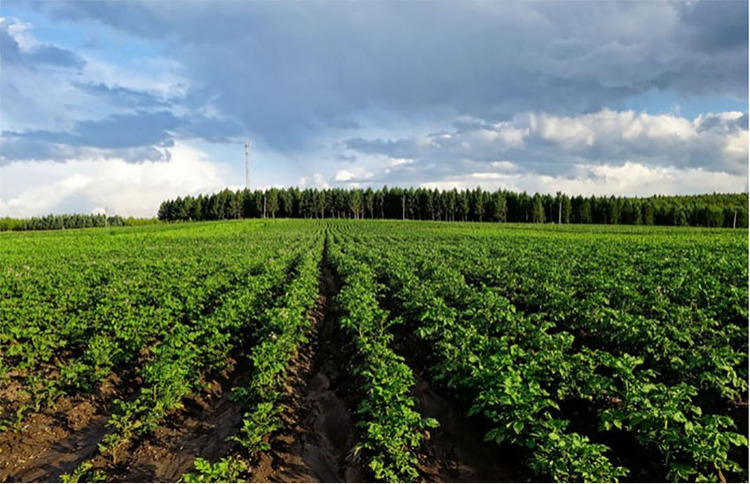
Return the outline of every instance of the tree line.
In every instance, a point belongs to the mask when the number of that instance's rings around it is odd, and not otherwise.
[[[673,196],[630,197],[608,196],[569,196],[560,192],[555,195],[537,193],[533,195],[505,190],[487,191],[478,187],[472,190],[444,189],[386,187],[377,189],[311,188],[272,188],[264,190],[224,190],[214,194],[182,197],[162,202],[157,217],[163,221],[195,221],[252,218],[348,218],[453,221],[601,224],[627,224],[726,227],[748,227],[748,193]]]
[[[26,219],[19,219],[7,217],[0,218],[0,231],[52,230],[104,227],[128,226],[149,224],[159,222],[153,219],[139,219],[131,217],[125,218],[119,215],[109,216],[102,214],[93,215],[83,214],[67,214],[55,215],[51,214],[40,217],[34,217]]]

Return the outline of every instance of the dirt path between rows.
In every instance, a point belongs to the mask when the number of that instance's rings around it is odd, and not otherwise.
[[[274,450],[261,456],[259,464],[253,471],[253,482],[361,482],[366,480],[365,473],[353,457],[352,450],[357,441],[357,433],[347,399],[353,394],[352,382],[345,356],[338,324],[339,315],[333,299],[340,288],[332,270],[326,262],[325,253],[320,273],[319,296],[311,315],[312,325],[311,343],[301,350],[290,367],[288,412],[284,416],[286,430],[272,440],[272,446]]]
[[[337,314],[333,299],[339,288],[331,268],[323,262],[320,273],[318,298],[309,316],[311,327],[310,340],[295,356],[288,370],[285,407],[282,417],[284,429],[270,440],[272,450],[261,454],[251,470],[253,482],[336,482],[365,480],[365,474],[351,457],[356,440],[356,429],[341,390],[347,387],[347,373],[338,331]],[[226,440],[240,428],[244,410],[229,399],[229,387],[212,402],[202,402],[202,409],[156,430],[153,436],[142,441],[106,467],[111,480],[129,482],[173,482],[190,469],[196,456],[213,461],[228,453],[234,445]],[[234,373],[249,373],[240,367]],[[234,377],[232,386],[242,386]]]
[[[106,433],[105,425],[108,419],[107,404],[116,395],[120,394],[121,380],[113,374],[100,385],[96,397],[77,396],[60,398],[54,407],[30,415],[25,419],[22,433],[6,432],[0,435],[0,482],[49,482],[58,481],[61,474],[72,471],[78,464],[96,453],[98,443]]]
[[[417,399],[417,409],[424,417],[436,419],[440,424],[438,428],[430,430],[430,438],[426,440],[419,451],[419,470],[424,480],[430,482],[517,482],[525,480],[516,452],[484,441],[486,430],[477,419],[468,417],[463,410],[448,398],[441,395],[439,389],[431,385],[426,374],[426,361],[431,350],[411,335],[404,325],[397,325],[393,327],[394,333],[394,350],[403,357],[415,376],[417,383],[414,392]],[[393,315],[399,313],[398,307],[387,299],[381,303],[383,307]]]
[[[222,384],[214,382],[210,392],[193,400],[188,400],[186,411],[177,414],[156,430],[148,437],[136,443],[129,450],[117,453],[117,459],[113,463],[109,457],[98,456],[93,462],[95,468],[106,468],[110,481],[123,482],[176,482],[185,473],[192,469],[195,458],[200,457],[213,461],[226,454],[235,444],[227,439],[238,431],[243,415],[242,406],[230,399],[231,387],[243,385],[247,371],[238,364],[233,377]]]
[[[477,428],[476,424],[457,411],[448,401],[437,394],[425,380],[417,376],[418,383],[415,389],[419,402],[418,409],[424,417],[435,418],[440,423],[440,427],[431,431],[431,435],[423,447],[420,469],[426,480],[434,482],[519,482],[509,462],[500,454],[499,450],[485,443],[483,439],[484,432]]]

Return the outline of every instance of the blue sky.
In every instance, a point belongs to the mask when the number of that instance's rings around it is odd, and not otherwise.
[[[74,1],[28,2],[4,0],[0,10],[0,216],[25,216],[74,211],[153,216],[164,198],[244,186],[244,140],[253,139],[251,186],[404,186],[504,188],[534,192],[641,195],[748,190],[748,4],[742,1],[641,2],[409,2]]]

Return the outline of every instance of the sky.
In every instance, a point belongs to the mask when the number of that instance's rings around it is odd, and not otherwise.
[[[252,141],[250,188],[406,186],[506,189],[526,192],[638,196],[748,191],[748,1],[559,2],[381,1],[80,1],[27,2],[4,0],[0,4],[0,216],[25,217],[57,213],[101,213],[151,218],[164,199],[245,187],[244,141]]]

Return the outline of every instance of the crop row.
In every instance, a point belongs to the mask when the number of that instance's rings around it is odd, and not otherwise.
[[[0,431],[20,430],[30,413],[53,406],[63,396],[95,394],[108,378],[123,382],[114,401],[102,403],[109,415],[108,430],[95,455],[62,479],[69,481],[105,479],[114,461],[163,426],[215,380],[242,382],[230,395],[244,412],[230,452],[213,460],[198,459],[182,481],[202,482],[252,480],[259,454],[270,450],[290,411],[287,382],[292,364],[310,335],[309,312],[318,296],[319,266],[328,264],[337,276],[338,335],[354,392],[348,396],[359,432],[353,454],[376,481],[414,481],[422,478],[420,451],[437,421],[422,416],[415,394],[415,369],[434,388],[486,429],[485,439],[497,453],[513,449],[534,479],[564,481],[670,480],[674,481],[746,479],[747,471],[737,460],[747,449],[747,429],[738,428],[737,409],[747,404],[747,239],[734,232],[510,227],[464,224],[340,221],[332,222],[262,221],[187,225],[54,234],[8,234],[0,261],[0,380]]]
[[[261,314],[252,332],[252,349],[247,357],[251,365],[251,377],[248,384],[235,390],[233,396],[235,400],[242,402],[247,409],[239,432],[230,438],[241,445],[241,450],[231,455],[212,462],[200,458],[195,461],[196,472],[187,473],[181,479],[186,482],[237,482],[242,478],[252,474],[252,461],[258,452],[271,449],[268,440],[271,434],[282,427],[280,415],[283,409],[284,385],[290,363],[301,344],[306,343],[310,328],[307,313],[312,307],[317,295],[318,279],[318,265],[322,248],[318,242],[299,255],[292,273],[284,288],[284,293]]]
[[[394,322],[388,318],[388,312],[379,307],[379,294],[382,289],[375,281],[375,275],[371,268],[343,252],[340,245],[332,243],[329,250],[330,261],[342,279],[343,287],[336,298],[343,312],[340,324],[356,350],[355,375],[362,382],[360,403],[357,412],[360,417],[358,425],[362,430],[361,440],[355,451],[365,454],[368,466],[375,479],[390,482],[410,482],[419,478],[417,467],[418,461],[415,453],[425,438],[425,429],[437,427],[437,420],[424,418],[414,408],[416,402],[412,392],[416,383],[411,369],[406,365],[402,356],[396,354],[391,347],[393,336],[388,330],[388,325]]]

